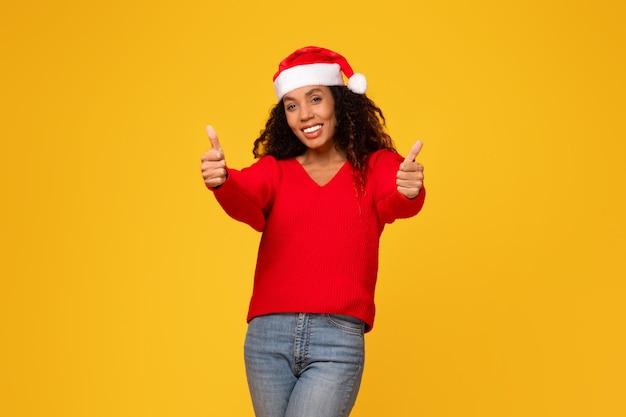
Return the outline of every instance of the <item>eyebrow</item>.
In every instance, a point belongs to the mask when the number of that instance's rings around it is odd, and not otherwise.
[[[324,92],[319,88],[313,88],[305,93],[305,96],[308,97],[315,93],[322,92]],[[292,100],[290,101],[295,101],[295,98],[294,98],[290,96],[284,96],[283,100],[285,101]]]

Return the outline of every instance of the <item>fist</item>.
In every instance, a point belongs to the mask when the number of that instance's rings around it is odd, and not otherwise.
[[[417,141],[413,146],[409,154],[400,165],[396,180],[397,190],[402,194],[411,199],[417,197],[423,186],[424,175],[423,173],[424,167],[415,160],[420,152],[423,144],[421,141]]]
[[[201,168],[202,176],[206,185],[212,187],[217,187],[223,184],[226,180],[227,173],[225,157],[218,138],[217,134],[212,126],[207,126],[206,130],[211,144],[211,149],[202,155],[201,160]]]

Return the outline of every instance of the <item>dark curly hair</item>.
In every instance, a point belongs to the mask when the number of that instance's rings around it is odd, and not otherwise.
[[[337,124],[334,138],[337,148],[346,153],[346,158],[354,166],[354,177],[357,188],[362,191],[365,183],[366,158],[370,153],[382,149],[386,149],[397,152],[391,138],[385,130],[385,119],[381,109],[370,99],[364,94],[356,94],[344,86],[329,86],[334,99]],[[282,100],[271,109],[269,118],[264,129],[254,143],[253,153],[255,158],[269,155],[279,160],[296,157],[304,153],[307,148],[295,135],[288,124]]]

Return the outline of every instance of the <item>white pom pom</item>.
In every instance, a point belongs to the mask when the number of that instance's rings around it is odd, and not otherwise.
[[[367,89],[367,83],[366,79],[364,75],[360,73],[355,73],[349,78],[347,87],[355,93],[360,94],[364,94]]]

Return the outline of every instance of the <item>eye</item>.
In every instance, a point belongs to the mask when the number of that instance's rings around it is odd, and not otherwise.
[[[293,103],[289,103],[285,105],[285,109],[288,111],[293,111],[296,107],[297,106]]]
[[[321,102],[322,100],[322,98],[318,96],[314,96],[311,98],[311,102],[316,103]]]

